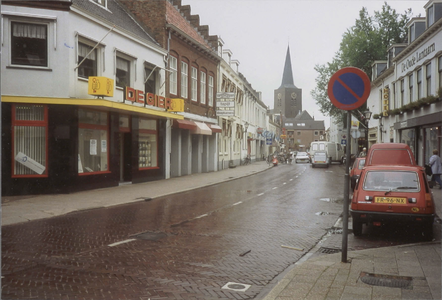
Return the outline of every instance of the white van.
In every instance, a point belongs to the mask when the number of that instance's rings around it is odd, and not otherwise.
[[[311,157],[313,157],[315,152],[318,151],[326,151],[329,158],[329,163],[336,162],[343,163],[344,155],[344,151],[341,145],[341,144],[335,142],[319,141],[317,142],[311,142],[310,148],[310,152],[309,153]]]

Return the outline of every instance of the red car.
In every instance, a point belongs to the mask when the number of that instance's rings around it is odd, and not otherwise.
[[[417,165],[413,154],[410,147],[406,144],[402,143],[379,143],[371,146],[367,154],[366,159],[365,166],[375,165]]]
[[[353,191],[356,184],[356,183],[360,176],[362,170],[365,165],[365,157],[359,157],[357,158],[356,158],[350,171],[350,178],[351,188]]]
[[[421,226],[425,239],[431,240],[433,233],[433,224],[435,213],[435,207],[432,193],[431,193],[425,173],[424,168],[419,166],[366,166],[362,171],[359,179],[356,184],[353,195],[350,211],[353,223],[353,232],[356,237],[362,234],[363,224],[372,224],[376,226],[381,226],[388,222],[402,222],[406,223],[413,222]]]

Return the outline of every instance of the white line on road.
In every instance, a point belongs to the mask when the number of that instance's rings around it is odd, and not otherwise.
[[[285,182],[282,184],[285,185],[287,183]]]
[[[201,215],[197,217],[194,218],[197,219],[204,217],[209,215],[208,214],[204,214],[202,215]]]
[[[278,188],[279,187],[274,187],[272,188],[273,190]]]
[[[127,240],[126,240],[118,242],[111,244],[107,245],[110,247],[116,246],[122,244],[130,242],[135,240],[137,239],[129,239]]]
[[[261,196],[265,194],[263,193],[261,193],[256,196]]]
[[[241,201],[239,202],[238,202],[232,205],[233,206],[238,205],[242,203],[242,201]]]

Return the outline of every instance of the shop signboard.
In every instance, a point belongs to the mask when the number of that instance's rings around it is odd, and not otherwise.
[[[235,93],[221,92],[217,93],[216,100],[216,104],[217,108],[216,112],[217,116],[234,116],[235,114]]]

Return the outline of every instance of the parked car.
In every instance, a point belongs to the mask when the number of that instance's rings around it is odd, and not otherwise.
[[[298,152],[295,158],[295,162],[297,163],[301,162],[305,162],[310,163],[310,157],[307,152]]]
[[[406,144],[402,143],[379,143],[371,146],[367,154],[366,159],[365,166],[377,165],[417,165],[413,154],[410,147]]]
[[[389,222],[393,222],[397,223],[401,222],[406,224],[413,223],[419,225],[425,238],[431,241],[433,233],[433,224],[435,213],[434,199],[429,187],[423,167],[417,166],[365,166],[362,171],[359,179],[356,184],[352,199],[350,211],[352,218],[354,235],[358,236],[362,234],[363,224],[372,224],[375,226],[381,226]]]
[[[351,189],[354,190],[355,185],[360,176],[360,174],[362,170],[365,165],[365,157],[359,157],[357,158],[356,158],[351,168],[350,173],[350,179]]]
[[[329,167],[329,159],[327,155],[327,152],[323,151],[316,151],[313,156],[311,160],[312,166],[313,168],[318,166]]]

